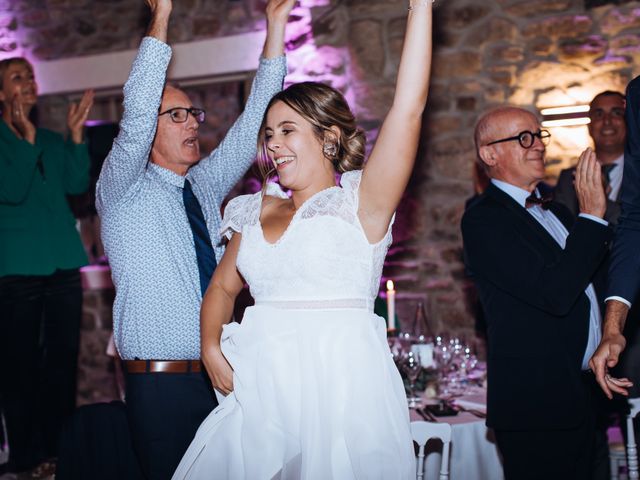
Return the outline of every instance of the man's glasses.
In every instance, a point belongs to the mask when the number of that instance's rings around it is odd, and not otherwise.
[[[549,141],[551,135],[549,131],[545,130],[538,130],[538,132],[524,131],[520,132],[517,136],[496,140],[489,143],[486,145],[491,145],[504,142],[511,141],[518,141],[523,148],[527,149],[532,147],[534,143],[536,137],[539,138],[544,145],[548,145]]]
[[[183,107],[178,107],[167,110],[158,114],[160,115],[158,116],[168,114],[174,123],[183,123],[187,121],[189,113],[193,116],[199,124],[204,123],[206,114],[205,110],[193,107],[189,108]]]

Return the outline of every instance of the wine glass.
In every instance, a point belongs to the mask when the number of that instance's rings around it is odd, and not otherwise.
[[[416,351],[407,351],[402,362],[402,368],[406,375],[409,385],[408,400],[409,404],[409,408],[416,408],[420,406],[421,402],[421,397],[416,396],[415,385],[418,377],[423,368],[420,357],[420,352],[416,350]]]
[[[434,349],[434,357],[436,364],[438,370],[441,378],[446,376],[450,369],[450,365],[453,358],[449,340],[448,340],[441,335],[436,336],[436,341]]]

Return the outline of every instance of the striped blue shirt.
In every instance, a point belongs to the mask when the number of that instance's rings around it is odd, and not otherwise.
[[[113,318],[115,344],[122,359],[200,359],[200,340],[199,317],[201,298],[198,270],[193,238],[184,207],[182,193],[185,178],[148,161],[157,125],[157,117],[171,52],[168,45],[152,37],[144,37],[124,90],[124,111],[119,133],[103,166],[97,186],[96,205],[102,221],[101,232],[116,289]],[[281,56],[273,59],[261,59],[245,110],[216,149],[188,171],[187,176],[201,205],[218,260],[222,257],[225,248],[218,241],[221,222],[220,204],[255,159],[257,135],[266,106],[273,95],[281,89],[286,71],[286,58]]]

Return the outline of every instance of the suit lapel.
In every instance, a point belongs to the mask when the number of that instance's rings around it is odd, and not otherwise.
[[[542,245],[556,254],[562,251],[561,247],[541,224],[519,204],[511,197],[493,184],[490,184],[485,193],[499,202],[513,215],[518,218],[525,227],[532,232]]]

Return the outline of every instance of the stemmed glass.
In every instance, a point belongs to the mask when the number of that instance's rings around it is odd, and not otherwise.
[[[450,346],[450,342],[439,334],[436,338],[436,341],[434,351],[434,355],[438,370],[439,370],[441,380],[446,377],[450,369],[450,365],[453,358],[452,351],[453,350]]]
[[[444,398],[458,396],[464,394],[472,380],[472,371],[476,368],[477,362],[477,358],[472,353],[470,347],[466,345],[464,341],[454,336],[447,340],[438,336],[437,341],[436,350],[438,365],[440,376],[439,382],[440,388],[440,396]]]
[[[408,396],[409,408],[416,408],[420,406],[421,402],[421,397],[416,396],[415,387],[416,382],[419,375],[422,370],[422,365],[419,351],[408,351],[404,356],[402,363],[402,368],[406,375],[409,383],[409,389]]]
[[[460,344],[459,339],[455,338],[447,339],[440,335],[436,337],[435,355],[439,376],[439,396],[444,399],[449,398],[455,395],[459,389],[457,384],[455,375],[457,366],[456,363],[460,350]]]

